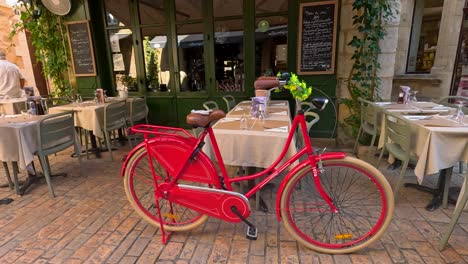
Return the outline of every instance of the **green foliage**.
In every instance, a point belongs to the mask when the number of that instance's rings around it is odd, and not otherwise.
[[[121,82],[128,90],[131,90],[135,88],[137,84],[137,80],[136,78],[129,75],[123,75],[125,76],[118,77],[118,79],[117,80]]]
[[[350,98],[344,99],[343,103],[349,108],[351,115],[345,119],[345,124],[351,127],[353,135],[356,135],[360,125],[360,105],[358,99],[360,97],[372,101],[380,99],[378,91],[381,83],[380,78],[376,75],[381,66],[378,61],[378,57],[380,50],[379,42],[385,37],[386,33],[383,26],[385,21],[393,16],[396,11],[395,7],[396,5],[395,0],[355,0],[352,5],[357,14],[353,16],[353,24],[359,32],[359,36],[354,36],[348,45],[354,48],[354,52],[352,56],[353,64],[352,68],[350,72],[347,86]]]
[[[149,38],[145,36],[144,43],[145,62],[146,64],[146,80],[147,84],[152,85],[156,87],[159,87],[159,71],[157,63],[158,61],[158,55],[155,49],[151,48]]]
[[[308,87],[306,83],[302,80],[300,80],[296,74],[292,73],[291,72],[291,76],[289,80],[285,86],[284,84],[284,88],[290,91],[291,95],[296,99],[303,101],[305,100],[311,95],[312,91],[312,87]],[[278,73],[276,77],[280,77],[282,73]]]
[[[27,30],[31,35],[32,44],[35,49],[35,54],[36,58],[42,65],[43,73],[45,77],[51,80],[54,88],[53,96],[60,97],[72,97],[75,93],[69,82],[68,73],[70,57],[68,49],[68,41],[66,37],[64,24],[58,16],[50,12],[42,5],[37,5],[38,0],[33,0],[30,5],[23,2],[18,2],[15,9],[20,12],[20,21],[14,24],[10,33],[10,41],[19,31]],[[37,16],[38,12],[40,12],[40,16]]]

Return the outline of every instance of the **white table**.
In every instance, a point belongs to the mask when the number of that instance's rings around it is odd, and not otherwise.
[[[26,98],[16,98],[12,99],[0,99],[0,113],[7,114],[7,115],[20,114],[21,110],[25,110],[26,108]]]
[[[246,108],[251,102],[241,102],[229,112],[225,118],[220,120],[212,127],[225,165],[267,168],[279,157],[286,143],[291,123],[289,113],[289,106],[287,101],[271,101],[272,104],[279,103],[284,103],[281,105],[268,107],[268,109],[276,108],[278,112],[287,111],[288,115],[284,116],[280,115],[277,116],[269,114],[263,125],[258,119],[252,119],[249,114],[248,122],[249,130],[240,130],[240,116],[236,112],[240,111],[238,107]],[[285,160],[293,156],[297,152],[294,139],[294,137],[285,156]],[[208,137],[203,151],[213,159],[215,156],[211,147],[211,143]],[[286,130],[278,132],[268,131],[270,128],[286,127]]]
[[[51,114],[58,113],[71,110],[75,112],[75,126],[80,127],[89,131],[92,131],[94,135],[100,138],[104,138],[104,135],[102,131],[102,127],[104,123],[104,107],[109,104],[116,101],[121,100],[126,100],[119,98],[112,98],[109,102],[103,103],[97,103],[93,101],[87,101],[80,103],[73,103],[49,108],[49,113]]]
[[[15,182],[18,182],[17,178],[18,170],[18,164],[21,169],[25,169],[27,165],[33,161],[34,155],[38,148],[37,135],[37,123],[45,116],[27,116],[16,115],[12,116],[8,116],[0,119],[0,159],[3,163],[5,172],[10,180],[10,174],[8,169],[7,162],[11,162],[13,167],[13,171]],[[15,185],[16,193],[19,194],[19,186]]]

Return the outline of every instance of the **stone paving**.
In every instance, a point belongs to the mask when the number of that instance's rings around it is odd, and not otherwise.
[[[119,172],[121,156],[128,152],[129,147],[124,147],[114,153],[115,162],[111,162],[108,153],[103,153],[101,160],[92,156],[89,160],[83,159],[81,173],[76,158],[71,158],[68,151],[50,157],[53,172],[67,172],[69,176],[53,178],[57,198],[50,198],[44,179],[35,185],[26,195],[19,197],[7,188],[0,188],[0,198],[10,197],[15,200],[9,205],[0,205],[0,263],[338,263],[468,263],[468,211],[463,214],[445,250],[439,252],[437,245],[448,224],[454,206],[430,212],[423,209],[432,196],[413,189],[404,188],[390,227],[380,240],[369,247],[354,254],[342,255],[330,255],[318,253],[298,245],[286,232],[271,209],[267,214],[256,210],[249,219],[259,227],[258,241],[250,241],[245,238],[245,225],[228,223],[211,218],[202,226],[188,232],[174,233],[166,245],[162,244],[159,230],[143,221],[132,209],[126,200]],[[399,171],[388,171],[384,163],[380,169],[392,183]],[[264,191],[262,196],[270,206],[274,197],[272,191]],[[452,184],[459,185],[464,175],[455,173]],[[431,185],[437,177],[428,176],[426,184]],[[410,169],[406,182],[415,182]],[[6,182],[2,167],[0,182]]]

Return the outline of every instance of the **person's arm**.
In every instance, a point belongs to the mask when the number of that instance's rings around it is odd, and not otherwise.
[[[23,89],[25,84],[25,79],[21,77],[20,80],[20,85],[21,89]]]

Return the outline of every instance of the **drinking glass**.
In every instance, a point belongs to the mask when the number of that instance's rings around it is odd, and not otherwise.
[[[417,95],[418,91],[413,91],[411,94],[410,98],[410,102],[412,103],[416,103],[418,101],[417,99]]]
[[[460,101],[457,105],[458,109],[455,115],[454,114],[454,119],[457,121],[460,126],[464,125],[464,117],[465,115],[462,108],[463,108],[464,104],[461,102]]]
[[[243,115],[240,120],[240,129],[245,130],[249,129],[248,128],[248,121],[245,115]]]

